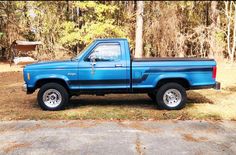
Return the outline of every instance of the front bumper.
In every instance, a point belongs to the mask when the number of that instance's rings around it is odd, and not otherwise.
[[[35,90],[36,89],[28,88],[26,83],[24,83],[22,87],[22,90],[28,94],[32,94]]]
[[[25,92],[27,92],[27,84],[24,83],[22,87],[22,90]]]

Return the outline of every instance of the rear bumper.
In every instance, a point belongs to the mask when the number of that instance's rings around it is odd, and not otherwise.
[[[220,90],[221,88],[221,83],[216,81],[216,83],[213,88],[217,90]]]
[[[221,83],[216,81],[216,83],[212,85],[208,85],[198,86],[193,86],[189,88],[191,89],[207,89],[212,88],[218,90],[222,89],[221,88]]]

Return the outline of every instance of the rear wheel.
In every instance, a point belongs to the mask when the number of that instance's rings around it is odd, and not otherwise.
[[[169,110],[177,110],[181,109],[185,107],[187,98],[186,91],[184,87],[177,83],[169,83],[162,85],[158,90],[156,96],[156,100],[157,102],[160,107]]]
[[[64,107],[68,104],[69,96],[67,91],[62,85],[55,83],[46,83],[48,84],[44,84],[40,89],[38,93],[38,97],[37,98],[39,106],[44,110],[49,110],[51,111],[64,109]]]

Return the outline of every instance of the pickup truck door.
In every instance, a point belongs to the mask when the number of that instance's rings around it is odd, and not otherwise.
[[[126,89],[130,86],[128,85],[129,81],[127,75],[126,61],[124,52],[121,47],[121,43],[119,42],[100,42],[102,43],[97,43],[93,49],[85,56],[83,60],[80,61],[79,66],[79,86],[80,90],[95,89]]]

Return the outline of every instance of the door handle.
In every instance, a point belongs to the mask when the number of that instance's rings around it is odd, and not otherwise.
[[[115,67],[122,67],[122,64],[115,64]]]
[[[96,62],[92,62],[90,63],[92,66],[96,65]]]
[[[94,68],[96,64],[96,62],[91,62],[91,68],[92,66],[91,74],[93,75],[95,73],[95,69]]]

